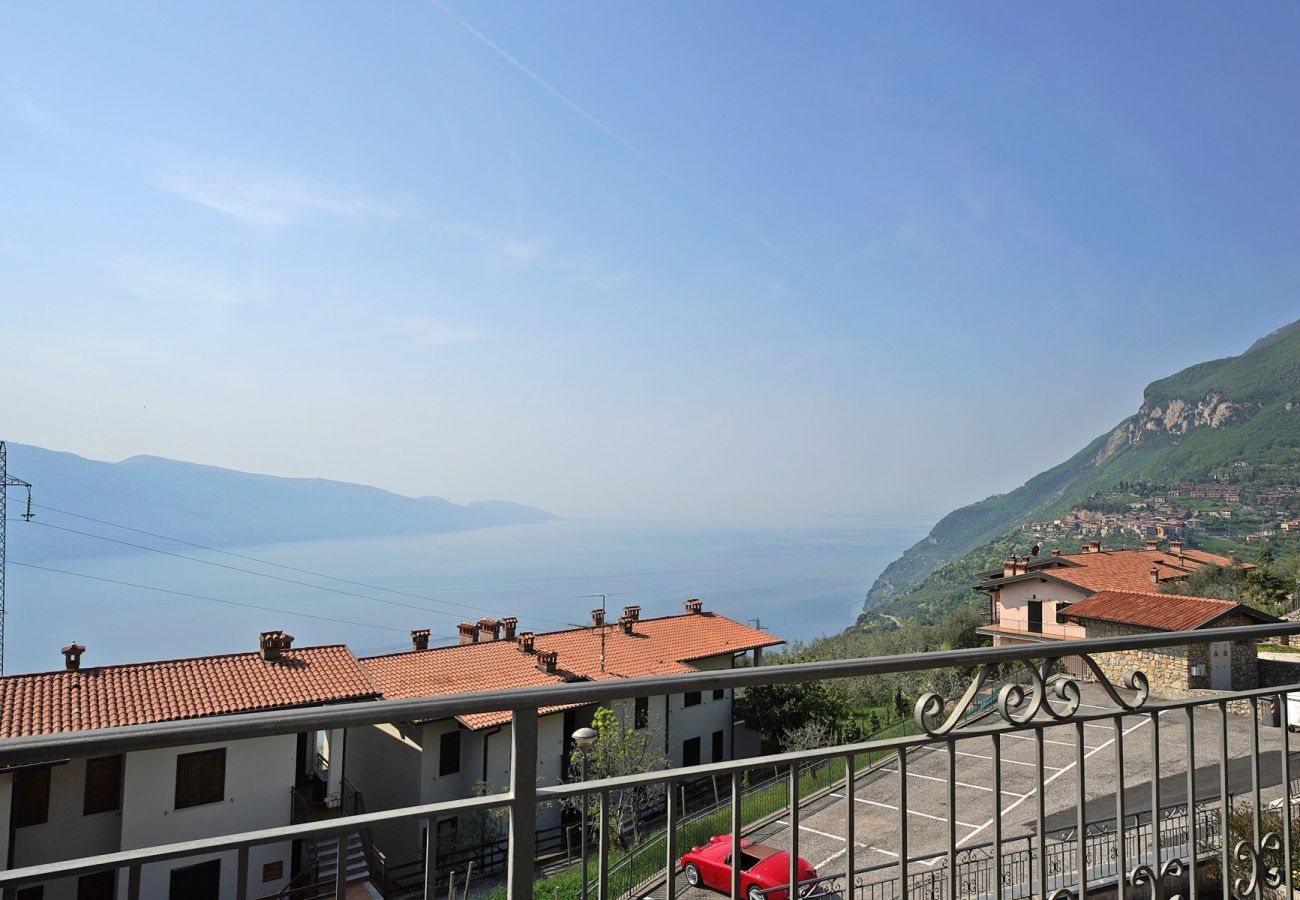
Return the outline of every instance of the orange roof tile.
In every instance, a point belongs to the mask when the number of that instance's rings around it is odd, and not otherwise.
[[[1196,570],[1204,567],[1238,565],[1248,569],[1254,566],[1203,551],[1184,549],[1180,555],[1164,550],[1125,549],[1062,555],[1050,558],[1040,565],[1037,560],[1028,574],[1047,576],[1093,591],[1129,591],[1139,593],[1150,592],[1154,586],[1150,569],[1155,568],[1160,581],[1177,580]]]
[[[1236,601],[1146,592],[1103,591],[1083,600],[1072,604],[1058,613],[1063,618],[1077,620],[1098,620],[1131,625],[1158,630],[1181,631],[1198,629],[1232,612],[1241,612],[1262,621],[1275,621],[1272,617]]]
[[[0,678],[0,738],[95,729],[378,697],[377,690],[346,645],[336,645],[285,650],[278,661],[264,661],[257,652],[16,675]]]
[[[537,656],[521,652],[514,641],[498,640],[367,658],[360,660],[387,699],[447,695],[456,693],[542,685],[582,679],[596,680],[687,673],[695,670],[688,661],[785,643],[783,640],[713,613],[704,612],[637,621],[630,635],[614,624],[605,625],[605,665],[601,671],[601,629],[590,627],[536,634],[535,650],[557,652],[559,674],[549,675],[537,670]],[[491,712],[458,717],[471,729],[490,727],[509,721],[509,712]],[[550,712],[566,707],[552,707],[541,711]]]

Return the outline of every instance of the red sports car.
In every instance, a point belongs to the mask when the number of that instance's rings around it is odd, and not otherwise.
[[[782,890],[763,895],[760,891],[789,885],[789,852],[771,847],[741,839],[741,894],[749,900],[786,900],[788,891]],[[729,834],[715,836],[703,847],[695,847],[681,858],[681,867],[690,886],[702,886],[730,893],[732,873],[732,840]],[[798,869],[800,882],[816,878],[816,871],[806,860],[799,858]],[[804,897],[813,885],[806,885],[798,892]]]

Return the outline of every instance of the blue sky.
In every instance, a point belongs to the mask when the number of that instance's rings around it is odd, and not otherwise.
[[[256,471],[357,480],[412,494],[523,500],[563,514],[793,522],[928,515],[1018,484],[1132,413],[1146,382],[1203,359],[1239,352],[1264,333],[1300,316],[1299,7],[1271,2],[1233,10],[1214,4],[476,4],[410,3],[8,4],[0,15],[0,361],[6,438],[110,459],[148,452]]]

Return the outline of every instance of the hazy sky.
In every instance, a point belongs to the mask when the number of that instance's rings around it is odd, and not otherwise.
[[[406,493],[522,500],[562,514],[782,521],[939,511],[1021,483],[1133,412],[1146,382],[1206,358],[1239,352],[1261,334],[1300,316],[1300,6],[1289,4],[578,3],[6,3],[0,13],[0,436],[103,459],[150,453],[262,472],[364,481]]]

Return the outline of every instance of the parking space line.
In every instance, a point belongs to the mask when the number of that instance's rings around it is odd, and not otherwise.
[[[1044,738],[1044,743],[1064,746],[1073,749],[1075,745],[1073,742],[1055,740]],[[1003,734],[1002,738],[1008,738],[1027,741],[1034,741],[1034,738],[1026,735],[1008,734]],[[1090,745],[1085,745],[1085,749],[1092,749]]]
[[[1041,788],[1045,788],[1064,773],[1075,767],[1077,760],[1058,770],[1043,780]],[[959,847],[971,838],[993,824],[994,819],[990,818],[980,826],[976,826],[974,830],[956,843]],[[1090,758],[1096,753],[1114,743],[1115,738],[1113,736],[1101,745],[1085,753],[1084,759]],[[1002,816],[1004,817],[1032,795],[1026,795],[1003,809]],[[1144,716],[1132,727],[1121,732],[1124,737],[1146,724],[1149,720]],[[1009,761],[1004,759],[1003,763]]]
[[[892,810],[897,811],[899,807],[861,797],[854,797],[855,801],[869,805]],[[945,823],[949,820],[945,817],[938,816],[908,808],[908,814],[918,816]],[[968,828],[979,828],[980,826],[958,820],[955,820],[958,825]],[[843,795],[831,795],[841,797]]]
[[[1036,763],[1008,759],[1004,757],[1001,761],[1005,764],[1017,765],[1032,768],[1036,768]],[[956,755],[976,758],[991,762],[993,758],[980,754],[972,753],[964,751],[955,751]],[[1061,767],[1051,766],[1045,764],[1044,768],[1059,772],[1066,770]]]
[[[845,842],[848,840],[843,836],[826,832],[801,824],[799,827],[801,831],[806,831],[820,836]],[[778,820],[775,824],[788,828],[789,823],[784,820]],[[859,842],[855,842],[855,846],[866,847],[869,845]]]
[[[948,779],[922,774],[917,772],[908,771],[908,777],[916,778],[944,783],[948,783]],[[957,781],[955,784],[959,786],[989,792],[993,792],[993,788],[983,785],[979,785]],[[1026,796],[1025,795],[1011,790],[1003,789],[1003,793],[1018,797]],[[897,770],[883,767],[882,771],[892,774],[897,774]]]

